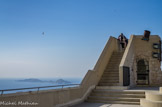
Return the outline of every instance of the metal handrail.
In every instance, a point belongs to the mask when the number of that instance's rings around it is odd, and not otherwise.
[[[49,86],[35,87],[23,88],[9,89],[0,90],[1,94],[1,97],[3,95],[5,91],[9,91],[22,90],[33,89],[37,89],[37,92],[39,92],[40,88],[44,88],[57,87],[61,87],[62,89],[66,86],[76,86],[76,85],[80,86],[80,84],[67,84],[65,85],[59,85]]]

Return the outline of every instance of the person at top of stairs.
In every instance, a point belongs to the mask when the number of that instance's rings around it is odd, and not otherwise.
[[[123,34],[122,32],[118,37],[118,41],[119,40],[121,45],[123,49],[125,49],[128,43],[128,40]]]

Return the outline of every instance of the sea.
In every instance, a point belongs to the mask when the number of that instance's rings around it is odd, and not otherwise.
[[[21,81],[21,82],[17,80],[23,80],[28,79],[30,78],[0,78],[0,94],[2,94],[2,91],[1,90],[13,89],[22,88],[38,87],[51,86],[62,85],[68,85],[66,84],[58,84],[47,82],[23,82]],[[68,84],[80,84],[82,80],[82,78],[35,78],[43,81],[55,81],[59,79],[63,79],[63,80],[71,82]],[[25,90],[20,90],[8,91],[4,91],[3,94],[15,93],[22,92],[36,91],[39,89],[27,89]],[[57,89],[62,88],[61,86],[59,87],[55,87],[45,88],[41,88],[38,90],[42,90]],[[64,88],[69,87],[75,87],[75,85],[73,86],[64,86]]]

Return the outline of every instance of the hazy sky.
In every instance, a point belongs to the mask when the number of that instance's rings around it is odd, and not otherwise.
[[[0,78],[11,77],[39,78],[42,77],[84,77],[84,76],[88,70],[93,68],[107,41],[110,35],[117,37],[122,31],[129,39],[131,34],[143,34],[144,30],[150,30],[151,34],[155,34],[162,35],[162,0],[0,0]]]

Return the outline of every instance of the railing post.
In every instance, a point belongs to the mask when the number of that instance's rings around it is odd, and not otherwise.
[[[40,88],[38,87],[37,93],[38,93]]]
[[[1,94],[2,97],[4,91],[2,89]]]

